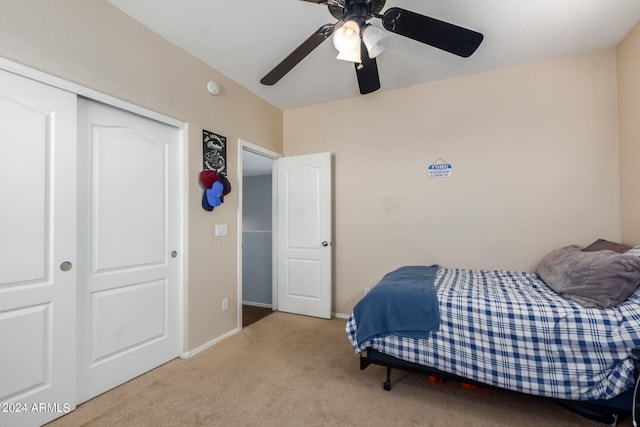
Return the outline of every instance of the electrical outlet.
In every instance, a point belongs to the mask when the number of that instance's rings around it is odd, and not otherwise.
[[[369,287],[365,287],[364,290],[364,294],[366,295],[371,289]]]
[[[229,308],[229,302],[228,298],[224,297],[222,301],[222,309],[223,311],[227,311]]]

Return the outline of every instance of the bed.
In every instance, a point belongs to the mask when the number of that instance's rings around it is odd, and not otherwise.
[[[391,368],[410,370],[557,400],[568,408],[599,421],[614,425],[617,418],[632,415],[635,406],[636,350],[640,348],[640,247],[621,253],[610,250],[592,251],[570,246],[553,251],[544,258],[536,272],[450,268],[438,266],[404,266],[387,274],[355,307],[346,325],[347,336],[356,353],[360,354],[361,370],[372,364],[387,366],[387,379],[383,385],[389,391]],[[619,264],[615,269],[601,263],[604,258]]]

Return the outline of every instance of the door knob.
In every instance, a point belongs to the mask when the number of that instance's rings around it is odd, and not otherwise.
[[[67,271],[71,270],[72,266],[72,263],[68,261],[64,261],[66,262],[61,263],[60,268],[63,272],[67,272]]]
[[[171,257],[175,258],[176,256],[177,258],[177,250],[176,252],[175,250],[171,252]]]
[[[321,243],[323,247],[324,247],[328,246],[328,242],[326,241],[324,241]]]

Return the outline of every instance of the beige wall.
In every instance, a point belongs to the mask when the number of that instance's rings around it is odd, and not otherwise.
[[[622,208],[622,234],[623,240],[630,244],[640,244],[640,195],[638,191],[638,182],[640,182],[640,22],[635,27],[617,47],[618,91],[618,99],[620,146],[620,161]]]
[[[52,0],[44,1],[0,0],[0,56],[178,119],[188,123],[187,160],[187,272],[187,320],[186,349],[194,349],[234,329],[237,318],[237,192],[228,195],[223,206],[210,213],[200,208],[202,191],[197,178],[202,165],[202,128],[227,136],[229,175],[233,186],[237,181],[237,139],[241,138],[277,152],[282,152],[282,112],[258,98],[220,73],[172,45],[102,0]],[[229,223],[230,237],[213,238],[214,223]],[[216,98],[207,93],[205,86],[209,80],[219,81],[222,93]],[[221,298],[230,297],[230,311],[221,312]]]
[[[532,270],[547,251],[568,244],[586,245],[598,237],[620,239],[620,225],[616,91],[616,62],[614,49],[573,57],[536,63],[347,100],[284,112],[284,155],[329,151],[335,155],[335,257],[334,310],[347,315],[368,286],[374,285],[385,272],[404,264],[434,264],[474,268]],[[427,167],[440,158],[453,165],[451,178],[437,179],[427,177]]]

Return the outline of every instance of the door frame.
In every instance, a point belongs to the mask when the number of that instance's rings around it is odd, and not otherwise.
[[[243,250],[242,246],[243,214],[243,152],[246,151],[271,159],[273,163],[272,176],[272,274],[272,309],[277,311],[277,272],[277,238],[273,237],[277,235],[277,180],[276,159],[283,157],[283,155],[239,138],[238,141],[238,185],[237,242],[238,253],[237,254],[237,299],[238,303],[237,312],[237,330],[242,330],[242,270]]]
[[[185,243],[186,217],[187,209],[186,196],[188,192],[188,181],[185,176],[188,169],[186,149],[188,138],[188,127],[187,123],[103,93],[9,60],[0,56],[0,69],[43,83],[56,88],[136,114],[164,123],[177,128],[179,137],[178,146],[178,196],[180,207],[179,211],[178,250],[182,255],[179,260],[178,287],[179,302],[177,300],[178,343],[177,356],[184,357],[185,351],[186,323],[185,319],[186,307],[186,288],[184,284],[187,277],[185,268],[188,258],[187,247]]]

